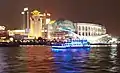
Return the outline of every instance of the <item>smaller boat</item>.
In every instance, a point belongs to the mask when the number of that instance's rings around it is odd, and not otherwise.
[[[89,42],[85,39],[68,39],[66,40],[62,41],[64,42],[60,42],[52,43],[52,48],[56,48],[60,49],[67,48],[85,48],[83,47],[87,48],[91,47],[90,46]]]

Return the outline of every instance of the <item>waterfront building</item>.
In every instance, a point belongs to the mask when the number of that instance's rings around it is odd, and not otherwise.
[[[76,28],[77,34],[79,34],[81,36],[100,36],[106,34],[106,30],[105,27],[99,24],[85,23],[74,23],[74,24]]]
[[[8,30],[9,37],[16,39],[20,39],[18,40],[23,39],[27,39],[28,37],[28,32],[27,34],[25,30]]]
[[[74,38],[79,38],[83,39],[84,38],[93,43],[96,42],[108,42],[105,40],[111,39],[110,34],[109,36],[106,32],[106,28],[103,25],[91,23],[75,23],[69,20],[59,19],[60,20],[51,21],[51,14],[46,11],[44,13],[40,12],[37,10],[32,11],[30,15],[28,9],[29,8],[24,8],[24,12],[21,13],[25,15],[24,18],[25,18],[23,22],[24,26],[25,33],[23,33],[28,35],[28,38],[33,38],[31,39],[41,37],[47,39],[64,39],[69,37]],[[104,36],[104,40],[103,38]]]
[[[53,27],[54,26],[53,23],[55,23],[55,20],[51,20],[47,25],[47,39],[53,40],[51,39],[55,36],[52,35],[54,30]]]
[[[23,18],[21,19],[23,19],[22,23],[23,27],[22,25],[22,30],[25,30],[26,33],[29,33],[30,23],[30,18],[29,20],[30,15],[29,17],[29,11],[28,7],[25,7],[23,12],[21,12]]]
[[[6,27],[4,26],[0,26],[0,30],[5,30]]]
[[[17,34],[21,35],[25,35],[25,30],[8,30],[9,34],[9,36],[13,36]],[[26,33],[26,35],[27,35],[27,34]]]
[[[42,36],[42,31],[41,33],[42,29],[42,21],[40,17],[40,12],[36,10],[35,9],[32,13],[31,11],[32,14],[30,18],[30,31],[29,36],[32,37],[37,38]]]
[[[57,39],[66,38],[70,37],[68,38],[75,38],[86,39],[91,43],[106,43],[113,38],[109,35],[107,33],[106,29],[103,25],[91,23],[73,23],[72,21],[66,20],[55,20],[57,21],[53,23],[53,32],[52,30],[53,34],[52,36],[54,37],[51,39]],[[69,33],[64,33],[67,32]]]
[[[3,37],[8,37],[9,34],[8,34],[7,30],[4,29],[7,27],[3,26],[0,26],[0,38]]]
[[[91,42],[93,43],[96,42],[103,42],[103,38],[101,37],[106,37],[107,40],[109,37],[109,35],[105,32],[107,32],[105,27],[103,25],[91,23],[74,23],[74,26],[75,24],[77,34],[80,35],[81,38],[85,38]],[[101,40],[101,38],[102,38],[102,39]],[[105,42],[105,41],[104,40],[104,42]]]
[[[50,13],[44,12],[46,13],[42,13],[37,10],[33,10],[35,11],[31,12],[32,14],[30,18],[30,27],[29,38],[33,37],[36,38],[40,37],[45,38],[47,38],[47,33],[48,35],[47,31],[48,27],[48,23],[51,21],[50,17]]]
[[[109,39],[109,35],[107,33],[106,29],[103,25],[91,23],[74,23],[74,26],[75,24],[77,34],[80,35],[81,38],[85,38],[92,43],[96,43],[97,42],[101,43],[106,42],[107,39]],[[103,37],[105,37],[105,38],[103,41]],[[106,39],[106,40],[105,41],[105,39]]]
[[[56,20],[53,24],[53,32],[52,30],[53,34],[52,33],[53,37],[52,39],[58,39],[56,40],[60,39],[64,39],[67,38],[68,35],[71,35],[71,33],[69,33],[66,31],[64,30],[69,30],[75,32],[75,28],[74,23],[68,20],[67,20],[59,19],[61,20]]]

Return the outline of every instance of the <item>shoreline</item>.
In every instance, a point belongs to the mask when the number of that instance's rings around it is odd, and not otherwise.
[[[25,43],[11,42],[0,42],[0,47],[16,47],[29,46],[47,46],[51,47],[51,44],[49,42],[41,43],[32,43],[34,42],[30,43]],[[101,44],[97,43],[99,44],[90,44],[91,47],[115,47],[120,45],[118,44]],[[49,44],[48,45],[48,43],[49,43]]]

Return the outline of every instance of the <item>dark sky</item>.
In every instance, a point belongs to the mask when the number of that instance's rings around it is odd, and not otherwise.
[[[64,18],[67,19],[77,22],[90,22],[103,24],[107,29],[108,33],[110,33],[114,35],[119,35],[120,37],[120,31],[119,33],[120,27],[120,0],[1,0],[0,3],[0,25],[4,25],[8,28],[10,29],[15,28],[20,28],[22,23],[22,15],[20,14],[24,7],[27,6],[31,9],[29,10],[38,9],[42,12],[42,11],[46,10],[52,14],[52,19]]]

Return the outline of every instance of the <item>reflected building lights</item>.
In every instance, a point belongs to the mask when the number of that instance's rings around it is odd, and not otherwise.
[[[117,49],[113,47],[112,46],[110,53],[110,57],[111,59],[115,59],[115,58],[117,55]]]
[[[46,72],[47,73],[52,72],[53,73],[52,70],[53,72],[52,68],[53,64],[52,62],[53,62],[52,54],[50,50],[49,51],[48,47],[38,46],[28,46],[26,47],[27,51],[26,49],[27,58],[28,64],[27,62],[28,72],[30,73],[34,73],[38,72],[42,73]]]
[[[62,50],[52,49],[53,53],[54,51],[53,57],[54,55],[54,61],[57,62],[59,62],[55,64],[56,70],[57,73],[61,73],[72,72],[85,72],[85,70],[79,67],[85,66],[83,65],[85,64],[81,62],[87,62],[88,58],[85,56],[89,55],[90,51],[90,48],[79,48],[77,49],[60,49]],[[69,67],[69,71],[68,69]]]
[[[4,73],[5,71],[5,67],[6,69],[8,65],[7,64],[4,60],[5,58],[4,59],[4,54],[2,53],[0,53],[0,73]]]

